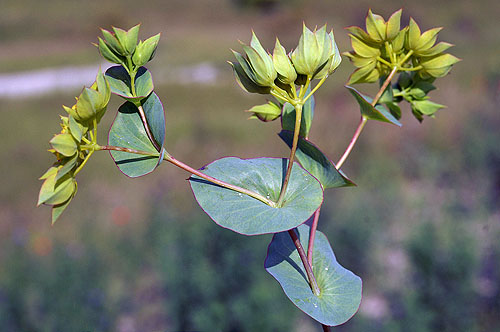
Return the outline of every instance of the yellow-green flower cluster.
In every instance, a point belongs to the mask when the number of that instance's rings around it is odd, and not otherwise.
[[[102,29],[103,38],[98,38],[98,47],[101,54],[105,59],[113,63],[120,64],[131,70],[136,69],[144,65],[154,57],[158,44],[160,38],[160,34],[155,35],[143,41],[138,41],[138,36],[140,25],[136,25],[127,31],[119,28],[113,27],[113,33],[104,29]]]
[[[350,77],[349,84],[375,82],[381,77],[385,77],[395,68],[399,71],[415,71],[424,79],[441,77],[446,75],[451,69],[452,65],[460,60],[450,54],[444,53],[452,44],[441,42],[436,45],[437,35],[441,28],[435,28],[422,33],[416,22],[412,19],[407,27],[401,28],[401,10],[396,11],[386,22],[382,16],[373,13],[369,10],[366,20],[366,31],[356,26],[348,27],[349,34],[353,51],[344,53],[358,69]]]
[[[286,91],[290,91],[295,83],[303,86],[304,78],[311,80],[324,78],[331,74],[337,68],[341,61],[341,57],[334,39],[333,31],[327,32],[326,25],[317,30],[312,31],[304,25],[302,34],[298,45],[294,51],[288,54],[277,38],[273,53],[269,54],[263,47],[255,34],[253,32],[250,46],[241,43],[246,56],[234,51],[233,52],[237,62],[230,62],[234,70],[237,81],[244,90],[253,93],[268,94],[279,85]]]
[[[315,92],[324,81],[339,65],[341,61],[341,56],[334,39],[333,31],[327,32],[326,25],[312,31],[303,24],[303,32],[299,40],[298,46],[292,52],[288,53],[277,38],[273,53],[269,53],[264,49],[256,35],[252,33],[250,45],[241,44],[246,55],[233,51],[237,62],[229,62],[233,68],[237,82],[244,90],[251,93],[270,94],[276,98],[278,103],[270,102],[266,104],[256,106],[248,111],[254,114],[249,118],[256,118],[266,122],[274,120],[281,116],[281,109],[284,103],[288,102],[295,105],[304,103],[305,93],[308,89],[312,80],[317,79],[322,80],[317,84]]]
[[[58,160],[39,178],[44,181],[40,190],[38,201],[38,205],[44,204],[52,207],[52,224],[56,221],[75,195],[77,190],[77,183],[75,177],[96,148],[96,125],[104,114],[110,98],[110,87],[100,71],[95,82],[90,88],[85,88],[77,99],[76,104],[71,107],[62,106],[68,112],[68,116],[61,116],[61,132],[53,137],[49,142],[51,146],[50,151]]]

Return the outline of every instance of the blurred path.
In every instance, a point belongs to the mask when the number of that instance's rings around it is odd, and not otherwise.
[[[76,90],[91,85],[95,78],[100,65],[93,65],[89,66],[53,68],[5,74],[0,74],[0,98],[34,97],[60,91],[67,91]],[[200,63],[195,65],[172,68],[167,71],[160,71],[155,77],[155,84],[162,84],[167,83],[188,84],[195,83],[210,84],[215,82],[220,71],[210,63]],[[109,66],[109,64],[102,64],[101,67],[104,72]]]

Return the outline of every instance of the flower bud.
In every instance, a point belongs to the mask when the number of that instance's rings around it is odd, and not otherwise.
[[[316,74],[323,68],[335,52],[334,43],[331,36],[326,31],[326,25],[320,29],[313,32],[303,25],[303,33],[300,38],[297,48],[293,51],[291,56],[292,62],[295,67],[297,73],[313,77]]]
[[[126,55],[131,55],[134,51],[137,43],[140,24],[139,24],[126,31],[122,29],[113,27],[113,30],[115,33],[116,38],[122,47]]]
[[[245,64],[246,68],[249,66],[246,59],[242,55],[237,52],[233,51],[234,55],[240,62],[227,62],[232,66],[235,76],[237,82],[240,87],[244,90],[250,93],[269,94],[270,92],[270,87],[266,87],[257,85],[253,79],[247,75],[247,70],[244,70],[244,68],[241,64],[242,61]]]
[[[273,85],[277,75],[277,73],[274,66],[272,57],[265,51],[256,35],[252,31],[252,37],[250,47],[242,43],[243,48],[247,56],[248,67],[244,66],[244,64],[239,61],[246,73],[257,85],[269,87]]]
[[[436,78],[445,76],[450,71],[452,66],[461,60],[450,54],[442,54],[437,56],[428,58],[421,58],[421,63],[420,63],[423,68],[419,73],[423,78],[432,77]]]
[[[47,177],[43,183],[39,193],[39,197],[37,205],[45,204],[50,205],[56,205],[61,204],[67,201],[76,191],[76,182],[72,175],[67,175],[60,179],[56,179],[56,174],[54,173]]]
[[[118,55],[122,56],[126,56],[127,55],[127,51],[117,38],[110,32],[104,29],[100,29],[103,35],[105,43],[112,51]]]
[[[98,48],[101,55],[107,60],[113,63],[120,64],[124,63],[125,59],[114,51],[112,49],[102,38],[98,38]]]
[[[294,82],[297,78],[297,74],[293,65],[284,48],[280,43],[277,38],[273,54],[273,60],[274,66],[278,74],[278,78],[282,83],[286,84],[290,84]]]
[[[77,152],[78,148],[77,142],[76,142],[71,134],[67,133],[63,133],[55,136],[49,141],[50,145],[59,153],[67,157],[72,156]]]
[[[279,106],[272,102],[268,102],[267,104],[259,105],[253,107],[249,110],[246,112],[250,112],[254,114],[249,118],[257,118],[262,121],[265,122],[269,122],[275,120],[281,116],[281,109]]]
[[[93,85],[89,88],[85,88],[77,99],[76,103],[72,108],[64,107],[67,112],[79,122],[84,122],[92,119],[95,117],[99,122],[105,111],[110,98],[111,92],[109,84],[100,70]]]
[[[340,64],[342,59],[339,51],[334,39],[333,31],[331,31],[329,35],[330,35],[330,39],[333,43],[334,50],[334,54],[330,56],[330,57],[327,63],[314,77],[314,78],[321,79],[326,76],[327,76],[331,75]]]
[[[140,67],[144,65],[148,62],[152,60],[156,52],[156,51],[160,37],[160,33],[156,35],[149,38],[144,41],[140,41],[136,48],[132,58],[132,60],[136,67]]]

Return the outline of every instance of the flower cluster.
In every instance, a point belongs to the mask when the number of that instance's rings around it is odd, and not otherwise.
[[[380,78],[385,77],[395,68],[399,71],[414,71],[423,79],[435,78],[445,76],[451,69],[452,65],[460,60],[451,54],[443,53],[453,45],[445,42],[436,43],[437,36],[441,28],[434,28],[422,33],[416,22],[411,18],[408,26],[401,29],[400,23],[402,10],[395,11],[386,22],[382,16],[373,13],[369,10],[366,20],[366,31],[356,26],[348,27],[349,34],[353,51],[344,53],[358,69],[350,77],[349,84],[376,82]]]
[[[269,53],[264,49],[256,35],[252,33],[250,45],[242,44],[245,56],[235,51],[233,53],[237,61],[231,62],[238,84],[246,91],[251,93],[270,94],[278,100],[278,105],[272,102],[254,107],[250,111],[255,115],[251,118],[257,118],[263,121],[271,121],[280,117],[281,113],[282,103],[289,102],[293,105],[303,103],[304,96],[297,92],[297,84],[305,92],[312,80],[317,79],[321,80],[319,86],[338,67],[341,61],[340,53],[335,42],[333,31],[328,32],[326,25],[313,31],[304,26],[297,48],[288,54],[277,38],[273,54]]]
[[[50,152],[58,159],[40,178],[43,182],[38,199],[38,205],[44,204],[52,207],[52,223],[54,223],[70,202],[75,195],[77,190],[76,174],[79,172],[95,149],[96,145],[96,127],[106,110],[111,94],[109,85],[103,74],[99,71],[95,83],[89,88],[84,88],[81,94],[76,99],[76,103],[72,107],[62,106],[69,115],[61,117],[61,132],[53,137],[49,142],[51,146]]]
[[[132,67],[137,69],[144,65],[154,57],[158,44],[160,38],[160,34],[155,35],[143,41],[138,41],[138,36],[140,25],[136,25],[127,31],[119,28],[113,27],[114,34],[109,31],[102,29],[103,38],[98,38],[98,47],[101,54],[105,59],[113,63],[120,64],[126,68],[130,68]]]

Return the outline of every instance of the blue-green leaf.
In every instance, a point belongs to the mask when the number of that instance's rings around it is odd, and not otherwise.
[[[334,164],[313,144],[309,140],[299,137],[296,155],[297,160],[300,162],[301,166],[318,179],[325,189],[332,188],[350,186],[356,186],[353,182],[344,175],[342,171],[337,170]],[[291,148],[293,139],[293,132],[283,130],[279,134],[280,138]]]
[[[111,155],[119,169],[126,175],[130,177],[138,177],[152,172],[159,164],[163,157],[163,148],[161,154],[157,151],[155,147],[148,137],[136,106],[130,102],[125,102],[119,109],[109,133],[108,144],[114,146],[132,149],[146,152],[152,155],[141,155],[127,152],[117,151],[110,151]]]
[[[333,251],[325,235],[317,230],[314,244],[313,257],[313,271],[320,290],[320,296],[314,295],[310,288],[304,267],[301,260],[288,232],[275,234],[268,248],[268,254],[265,261],[265,268],[280,284],[288,298],[301,310],[323,325],[334,326],[343,324],[353,316],[358,310],[361,300],[362,283],[360,278],[350,271],[341,266],[337,261]],[[307,223],[297,227],[297,233],[303,247],[307,248],[308,244],[310,227]]]
[[[123,66],[113,66],[108,69],[105,74],[110,86],[111,92],[131,101],[138,101],[148,96],[153,91],[154,87],[151,73],[144,67],[139,68],[135,77],[135,96],[132,92],[130,75]]]
[[[293,228],[306,221],[316,210],[323,201],[323,191],[319,182],[296,163],[292,167],[290,180],[282,207],[274,208],[252,197],[213,184],[196,176],[192,176],[189,180],[196,199],[201,208],[219,225],[245,235],[254,235],[279,232]],[[278,199],[284,175],[286,171],[288,160],[272,158],[242,159],[234,157],[227,157],[215,161],[202,168],[202,172],[213,177],[231,184],[253,191],[274,201]]]
[[[401,124],[384,106],[379,104],[374,107],[370,104],[373,100],[373,99],[360,93],[359,91],[354,88],[350,86],[345,86],[351,93],[354,96],[360,107],[361,113],[364,118],[371,120],[375,120],[383,122],[391,123],[398,126],[401,126]]]
[[[144,111],[148,125],[155,141],[160,149],[160,151],[164,144],[165,136],[165,116],[163,106],[158,96],[153,92],[146,98],[141,101],[142,107]]]

